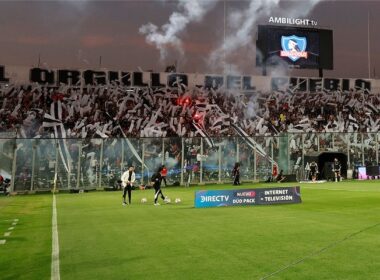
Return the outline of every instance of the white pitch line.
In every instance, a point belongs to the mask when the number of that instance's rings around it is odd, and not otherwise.
[[[4,237],[6,237],[10,236],[11,232],[5,232],[4,235]]]
[[[4,239],[2,240],[0,240],[0,245],[4,245],[6,242],[6,240]]]
[[[13,222],[12,225],[13,226],[17,225],[17,222]]]
[[[13,227],[9,227],[8,230],[13,230],[15,228]]]
[[[52,250],[51,271],[51,280],[60,280],[60,273],[59,254],[59,245],[58,232],[57,217],[56,198],[55,194],[53,194],[52,219]]]

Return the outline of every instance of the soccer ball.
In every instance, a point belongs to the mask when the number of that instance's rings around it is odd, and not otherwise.
[[[181,199],[180,198],[176,198],[175,201],[175,203],[178,203],[176,204],[181,203]]]
[[[146,198],[142,198],[141,201],[141,203],[146,203],[147,201],[147,199]]]
[[[171,199],[169,197],[165,197],[164,202],[167,203],[171,203]]]

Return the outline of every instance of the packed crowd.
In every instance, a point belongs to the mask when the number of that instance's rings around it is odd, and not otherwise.
[[[336,92],[321,92],[317,93],[284,91],[266,92],[252,92],[248,93],[200,88],[189,89],[184,87],[172,88],[128,88],[116,85],[81,88],[73,88],[66,86],[58,88],[47,88],[40,85],[16,86],[0,86],[0,132],[17,131],[18,137],[25,138],[56,137],[79,138],[138,137],[165,137],[178,136],[183,137],[206,136],[238,136],[236,126],[241,128],[249,135],[275,135],[286,132],[378,132],[380,125],[380,95],[364,91]]]

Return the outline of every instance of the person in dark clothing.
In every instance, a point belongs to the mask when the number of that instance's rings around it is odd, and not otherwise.
[[[2,190],[4,195],[7,196],[9,195],[10,183],[11,183],[10,179],[6,178],[5,180],[0,174],[0,190]]]
[[[4,179],[0,174],[0,191],[1,189],[4,193],[5,194],[6,190],[5,192],[5,187],[2,185],[4,185],[3,181],[4,183]]]
[[[315,182],[317,178],[317,174],[319,173],[318,170],[318,166],[316,162],[314,161],[312,162],[311,162],[309,167],[310,169],[310,175],[313,182]]]
[[[283,170],[281,170],[276,179],[277,183],[279,183],[285,181],[286,178],[283,174]]]
[[[126,195],[128,191],[128,196],[129,204],[131,204],[131,193],[133,184],[135,181],[135,176],[134,167],[132,166],[130,166],[127,171],[124,172],[121,178],[123,189],[123,206],[127,205],[126,200]]]
[[[333,169],[332,171],[334,172],[335,176],[335,182],[339,182],[341,178],[341,164],[337,158],[335,158],[334,161],[333,165]]]
[[[10,195],[11,181],[9,178],[6,178],[4,181],[3,186],[4,190],[4,194],[5,196],[9,196]]]
[[[161,189],[162,175],[161,176],[162,167],[160,167],[153,175],[151,178],[151,181],[153,185],[155,191],[154,200],[154,205],[156,206],[160,205],[157,201],[159,196],[161,196],[162,200],[166,201],[165,200],[165,196],[163,194]]]
[[[235,163],[234,167],[232,171],[232,174],[234,178],[233,185],[240,185],[240,165],[239,163]]]

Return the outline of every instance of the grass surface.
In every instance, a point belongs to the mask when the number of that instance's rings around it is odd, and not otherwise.
[[[123,207],[121,203],[121,192],[99,192],[79,194],[57,194],[57,202],[61,279],[261,279],[267,277],[273,279],[380,279],[380,181],[314,184],[301,184],[302,204],[266,206],[193,209],[194,192],[197,188],[173,188],[163,189],[164,193],[173,199],[180,197],[183,203],[153,206],[153,190],[133,191],[131,205]],[[50,279],[51,251],[51,195],[29,195],[0,199],[0,235],[5,232],[14,218],[20,219],[10,237],[4,237],[7,241],[5,245],[0,245],[1,279]],[[202,186],[202,189],[231,189],[226,185]],[[252,188],[281,185],[244,184],[243,188]],[[142,197],[148,198],[148,204],[139,203]],[[286,186],[295,184],[282,184]]]
[[[5,244],[0,246],[0,279],[46,279],[50,278],[51,253],[51,211],[52,197],[47,195],[32,195],[34,196],[1,197],[0,202],[0,239],[6,240]],[[3,236],[5,232],[12,232],[8,238]],[[15,219],[18,219],[17,224],[13,225]],[[10,226],[15,229],[9,230]]]

